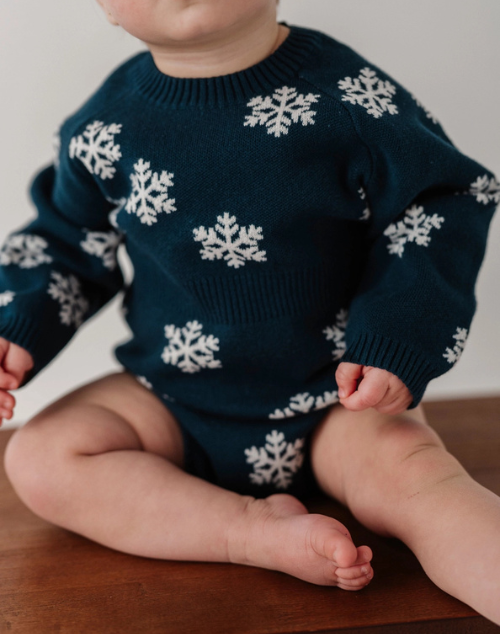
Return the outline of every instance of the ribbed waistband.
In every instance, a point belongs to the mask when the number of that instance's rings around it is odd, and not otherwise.
[[[269,274],[255,273],[251,276],[199,277],[187,281],[186,287],[199,303],[203,318],[229,324],[259,321],[291,315],[303,315],[322,307],[335,307],[340,299],[335,291],[334,272],[321,267],[312,267],[296,270],[275,271]]]

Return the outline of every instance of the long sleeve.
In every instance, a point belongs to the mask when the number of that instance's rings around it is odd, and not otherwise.
[[[33,220],[8,236],[0,250],[0,336],[23,347],[33,355],[35,365],[25,381],[29,381],[53,359],[70,340],[80,326],[108,302],[123,287],[123,277],[116,260],[116,251],[122,236],[111,226],[108,216],[113,206],[106,198],[91,172],[71,149],[71,125],[64,124],[61,129],[59,158],[53,164],[38,173],[31,184],[30,194],[37,212]]]
[[[367,150],[367,172],[361,193],[368,205],[367,256],[362,279],[351,305],[346,333],[346,351],[343,361],[384,368],[397,376],[407,385],[414,399],[411,408],[419,403],[429,381],[451,369],[462,354],[476,307],[475,285],[485,251],[489,224],[500,197],[500,185],[489,171],[457,150],[434,118],[404,89],[375,77],[373,71],[363,69],[364,78],[377,87],[379,98],[373,109],[356,97],[356,83],[348,78],[338,84],[345,90],[343,101],[347,101],[358,132]]]

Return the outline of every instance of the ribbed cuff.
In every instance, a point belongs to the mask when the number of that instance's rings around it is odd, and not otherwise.
[[[15,315],[10,315],[0,320],[0,337],[4,338],[10,342],[15,344],[23,348],[29,352],[33,358],[35,365],[31,371],[26,375],[22,385],[28,383],[47,363],[42,360],[40,352],[42,339],[40,328],[33,322],[23,316]]]
[[[364,333],[351,341],[348,341],[346,351],[341,360],[347,362],[381,368],[387,370],[400,378],[410,391],[413,397],[413,401],[408,409],[413,409],[420,403],[429,381],[439,375],[422,354],[415,351],[400,342],[376,334]]]

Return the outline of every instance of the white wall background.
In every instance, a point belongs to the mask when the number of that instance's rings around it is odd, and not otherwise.
[[[500,1],[493,0],[281,0],[280,17],[290,23],[319,29],[352,46],[407,87],[440,119],[448,133],[461,150],[500,174]],[[79,107],[110,71],[144,46],[122,31],[108,24],[95,0],[52,0],[21,2],[17,0],[1,0],[0,13],[0,242],[12,231],[32,217],[33,211],[27,197],[27,185],[33,173],[52,158],[51,138],[61,121]],[[446,375],[432,382],[426,394],[427,399],[500,394],[500,211],[493,221],[486,258],[481,272],[477,290],[479,305],[467,346],[459,364]],[[44,405],[77,386],[118,367],[111,354],[112,346],[128,337],[128,330],[119,315],[116,298],[103,312],[82,327],[70,345],[30,384],[14,393],[18,401],[13,423],[24,422]]]

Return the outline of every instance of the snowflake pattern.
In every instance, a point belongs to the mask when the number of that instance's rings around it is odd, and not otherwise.
[[[48,256],[44,251],[48,246],[47,240],[37,235],[20,233],[10,236],[5,242],[0,251],[0,265],[7,265],[14,264],[25,269],[37,267],[39,265],[52,262],[52,257]]]
[[[408,242],[413,242],[420,246],[428,246],[431,240],[429,234],[432,229],[440,229],[445,219],[435,214],[431,215],[426,215],[422,206],[414,205],[406,211],[403,220],[396,223],[390,224],[384,232],[385,236],[389,237],[391,243],[387,245],[390,254],[395,254],[402,258],[404,252],[405,246]]]
[[[307,392],[297,394],[291,398],[289,404],[283,410],[277,409],[271,414],[269,416],[270,419],[277,419],[290,418],[295,416],[298,414],[308,413],[314,410],[319,410],[338,402],[338,395],[337,391],[325,391],[322,396],[314,397]]]
[[[364,107],[368,113],[376,118],[380,118],[386,112],[392,115],[398,114],[398,109],[396,105],[392,103],[392,98],[396,92],[396,88],[391,82],[381,80],[372,69],[365,67],[360,72],[359,77],[355,78],[348,77],[338,82],[338,87],[347,93],[342,96],[342,101],[346,101],[352,104]]]
[[[50,284],[47,292],[50,296],[61,304],[61,309],[59,314],[62,324],[69,326],[74,323],[75,328],[79,328],[82,324],[84,320],[84,316],[87,312],[89,308],[89,304],[86,298],[82,294],[79,280],[75,276],[71,274],[66,277],[56,271],[51,271],[51,277],[56,281]]]
[[[460,358],[463,352],[467,338],[468,334],[468,330],[464,328],[457,327],[456,334],[452,337],[457,341],[452,349],[447,347],[445,352],[442,356],[451,364],[455,364]]]
[[[489,178],[485,175],[479,178],[471,185],[469,193],[476,197],[477,202],[487,205],[491,202],[500,203],[500,184],[495,177]]]
[[[53,163],[56,168],[60,167],[59,166],[60,158],[61,145],[60,128],[52,135],[52,147],[54,155]]]
[[[157,215],[162,212],[169,214],[174,211],[176,211],[175,200],[168,197],[168,188],[173,186],[173,174],[163,170],[160,174],[150,171],[150,162],[145,161],[141,158],[134,166],[135,173],[131,174],[130,177],[132,184],[132,192],[126,203],[125,208],[128,213],[133,213],[137,215],[141,222],[150,226],[157,222]]]
[[[365,209],[364,209],[362,214],[359,219],[363,221],[369,220],[371,216],[371,211],[368,205],[368,203],[365,203],[366,205]],[[362,186],[358,191],[359,197],[360,195],[361,200],[365,201],[367,197],[367,196],[366,192]]]
[[[249,474],[250,479],[253,484],[261,485],[273,483],[277,489],[287,489],[292,482],[293,475],[299,470],[303,463],[304,456],[303,452],[304,438],[296,439],[293,444],[285,441],[285,435],[281,432],[274,430],[265,437],[266,443],[264,447],[252,447],[244,450],[246,457],[246,462],[253,465],[253,473]]]
[[[317,103],[320,95],[308,94],[298,94],[295,88],[284,86],[275,90],[272,96],[258,96],[253,98],[248,102],[247,107],[252,108],[252,114],[246,115],[244,126],[254,127],[258,124],[267,127],[267,133],[278,138],[282,135],[286,135],[292,123],[300,123],[304,126],[315,124],[314,117],[315,111],[311,110],[311,104]]]
[[[70,158],[78,158],[85,166],[90,173],[97,175],[103,180],[114,177],[116,168],[111,165],[121,158],[120,145],[115,144],[114,136],[121,132],[122,125],[114,123],[107,125],[97,120],[92,123],[88,124],[83,134],[73,137],[70,142],[69,149]]]
[[[346,350],[345,333],[347,327],[348,315],[348,311],[345,309],[341,309],[336,316],[336,321],[334,325],[326,327],[322,332],[326,337],[327,341],[333,341],[335,348],[332,352],[333,358],[336,361],[340,360],[343,356]]]
[[[0,307],[2,307],[6,306],[14,300],[15,294],[13,291],[7,290],[1,293],[0,294]]]
[[[196,321],[191,321],[186,323],[185,327],[179,328],[172,324],[165,326],[165,336],[169,341],[169,345],[164,348],[162,355],[162,360],[167,364],[171,364],[178,367],[185,373],[194,373],[199,371],[203,368],[208,368],[213,369],[222,367],[221,361],[214,358],[214,352],[219,351],[219,339],[211,335],[202,335],[202,324]]]
[[[238,268],[250,260],[261,262],[266,262],[266,251],[258,251],[258,241],[263,239],[262,232],[262,227],[256,227],[252,224],[248,227],[240,227],[236,222],[236,216],[230,216],[227,212],[222,216],[217,216],[218,223],[214,226],[207,229],[203,226],[194,229],[194,240],[202,243],[204,248],[199,251],[203,259],[212,260],[224,258],[228,266]],[[237,238],[234,236],[238,232]]]
[[[135,376],[139,383],[140,383],[149,390],[152,390],[153,386],[151,382],[144,376],[140,376],[136,375]]]
[[[121,240],[121,236],[113,231],[106,232],[92,231],[84,229],[87,233],[85,241],[80,242],[81,248],[90,255],[94,255],[103,260],[103,266],[113,271],[117,267],[116,252]]]
[[[118,231],[118,232],[123,233],[123,229],[119,226],[117,221],[117,217],[120,212],[124,207],[128,199],[124,197],[119,199],[114,199],[107,197],[106,198],[107,201],[115,205],[114,209],[108,214],[108,220],[112,227]]]

